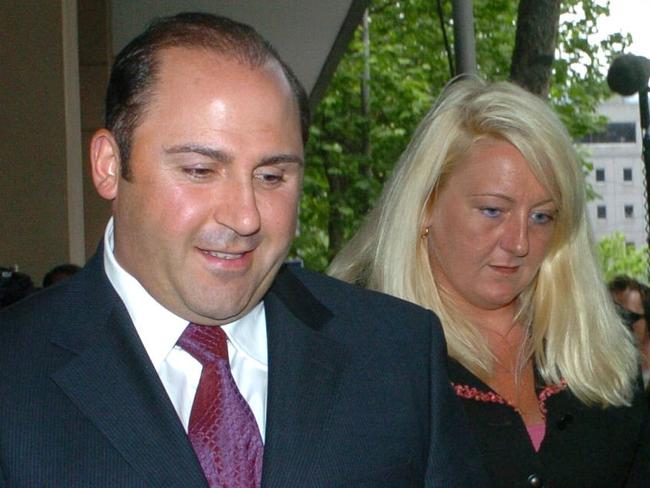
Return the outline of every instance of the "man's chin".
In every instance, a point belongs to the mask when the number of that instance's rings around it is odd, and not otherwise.
[[[259,302],[259,298],[255,299],[251,294],[244,295],[232,293],[230,294],[220,294],[217,296],[204,296],[198,300],[193,300],[194,303],[190,303],[188,307],[189,311],[190,322],[198,323],[202,325],[224,325],[239,319],[245,315]]]
[[[280,260],[269,267],[263,275],[259,275],[259,270],[249,269],[247,273],[211,272],[197,276],[191,283],[187,283],[186,308],[197,320],[202,319],[205,325],[223,325],[234,321],[244,316],[260,302],[270,287],[279,269],[284,261]]]

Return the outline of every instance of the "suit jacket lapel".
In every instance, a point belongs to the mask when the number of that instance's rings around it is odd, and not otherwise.
[[[79,354],[52,376],[54,380],[77,406],[109,440],[129,464],[153,486],[207,487],[203,474],[182,426],[134,328],[126,310],[105,277],[101,263],[96,262],[90,266],[95,268],[93,276],[102,277],[85,288],[87,302],[84,316],[68,319],[75,321],[67,331],[55,337],[54,342]]]
[[[317,473],[309,472],[322,452],[321,445],[338,392],[338,387],[348,356],[345,346],[319,332],[329,321],[334,319],[331,311],[322,305],[289,269],[283,269],[271,290],[265,298],[269,360],[269,371],[266,436],[262,486],[267,487],[299,486],[301,481],[318,478]]]

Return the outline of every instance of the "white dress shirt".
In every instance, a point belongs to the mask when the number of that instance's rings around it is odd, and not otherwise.
[[[175,315],[160,304],[145,290],[141,284],[118,263],[114,255],[113,218],[108,223],[104,237],[104,267],[109,280],[124,303],[137,332],[166,390],[186,431],[188,427],[191,409],[199,382],[202,366],[196,359],[176,344],[189,322]],[[228,338],[228,353],[232,373],[239,390],[253,412],[263,440],[265,431],[268,372],[266,323],[263,302],[262,301],[245,316],[222,327]]]

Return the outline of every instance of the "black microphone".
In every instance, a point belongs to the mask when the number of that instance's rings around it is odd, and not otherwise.
[[[647,88],[650,75],[650,59],[644,57],[631,54],[624,54],[615,59],[612,63],[608,71],[607,78],[607,82],[611,90],[624,96],[630,96]]]

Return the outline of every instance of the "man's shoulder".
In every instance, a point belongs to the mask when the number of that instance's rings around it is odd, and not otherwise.
[[[39,291],[20,301],[0,311],[0,338],[18,335],[37,335],[45,332],[60,323],[70,323],[74,317],[84,314],[92,313],[106,307],[108,302],[105,291],[105,276],[100,276],[101,270],[94,267],[86,267],[73,276],[60,283]]]
[[[315,272],[292,264],[282,271],[282,274],[290,273],[321,303],[329,309],[338,311],[347,310],[355,314],[390,315],[388,316],[414,317],[429,320],[433,313],[417,305],[399,298],[353,284],[348,283],[321,273]]]
[[[57,316],[59,311],[64,309],[68,300],[66,298],[67,294],[65,290],[70,287],[68,283],[61,283],[46,289],[40,290],[18,302],[10,306],[0,310],[0,331],[5,328],[8,324],[17,323],[28,323],[33,321],[42,322]]]
[[[362,365],[378,363],[388,365],[396,371],[402,371],[405,376],[418,377],[417,382],[427,383],[429,367],[442,371],[446,360],[446,345],[439,321],[432,312],[414,304],[382,293],[362,288],[319,273],[292,266],[281,270],[275,285],[273,301],[267,304],[267,321],[271,316],[270,329],[280,327],[287,332],[286,325],[279,325],[278,318],[285,319],[286,315],[280,315],[276,298],[284,303],[284,311],[288,310],[292,316],[315,331],[320,338],[326,338],[344,347],[348,352],[345,361],[353,360]]]

